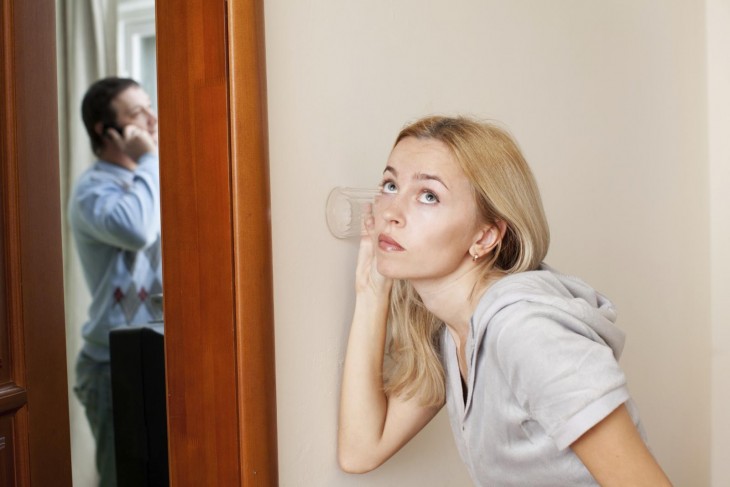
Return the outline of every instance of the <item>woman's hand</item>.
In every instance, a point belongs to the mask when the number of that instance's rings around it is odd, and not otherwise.
[[[379,298],[388,297],[392,286],[392,280],[381,275],[377,269],[377,262],[375,252],[375,248],[378,236],[374,234],[374,218],[372,212],[372,205],[366,205],[366,215],[363,221],[363,234],[361,239],[356,271],[356,292],[358,296],[366,294],[369,294]]]
[[[356,300],[344,366],[341,393],[338,438],[338,460],[342,469],[352,473],[360,473],[374,469],[395,453],[431,420],[440,408],[421,406],[416,399],[407,399],[399,397],[385,397],[383,380],[383,363],[390,294],[393,280],[383,276],[377,271],[376,248],[377,236],[374,232],[374,220],[370,206],[363,222],[363,235],[361,240],[356,273]]]

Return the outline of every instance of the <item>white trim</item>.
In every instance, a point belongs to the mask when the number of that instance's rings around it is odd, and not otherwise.
[[[138,79],[142,77],[141,47],[143,39],[155,36],[155,11],[154,0],[120,0],[118,7],[118,23],[117,46],[118,72],[120,76]]]

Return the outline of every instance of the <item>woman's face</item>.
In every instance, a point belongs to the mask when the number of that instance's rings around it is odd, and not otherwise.
[[[383,175],[382,192],[373,205],[374,227],[378,271],[386,277],[415,281],[447,278],[462,269],[473,268],[469,252],[471,247],[480,237],[485,226],[480,221],[470,183],[447,146],[438,140],[407,137],[400,141],[392,151]]]

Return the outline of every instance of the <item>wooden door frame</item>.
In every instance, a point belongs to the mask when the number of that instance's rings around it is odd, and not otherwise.
[[[165,282],[166,339],[171,485],[278,485],[277,467],[273,311],[262,5],[260,0],[196,1],[157,0],[157,10],[175,14],[157,15],[160,107],[160,123]],[[71,485],[65,356],[63,298],[56,101],[55,6],[52,0],[2,0],[2,85],[2,167],[5,295],[14,332],[10,339],[13,395],[5,395],[0,406],[15,412],[13,446],[16,485]]]
[[[278,484],[277,460],[273,298],[262,0],[156,0],[156,10],[162,218],[166,362],[171,485],[177,486],[222,485],[257,485],[274,486]]]
[[[0,415],[10,419],[12,435],[6,439],[1,455],[11,455],[12,461],[3,466],[9,468],[13,486],[71,486],[71,469],[66,360],[58,146],[55,17],[54,0],[0,0],[0,137],[0,277],[2,281],[0,302],[6,327],[9,356],[0,365],[4,369],[0,386]]]

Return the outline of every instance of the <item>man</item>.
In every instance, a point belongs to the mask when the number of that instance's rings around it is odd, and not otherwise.
[[[82,330],[84,342],[76,364],[77,382],[75,392],[84,406],[97,446],[96,461],[101,487],[116,486],[116,476],[110,376],[109,332],[115,328],[133,325],[143,325],[161,319],[161,310],[150,297],[162,292],[160,244],[159,173],[157,150],[157,117],[150,105],[150,98],[134,80],[119,78],[105,78],[93,84],[88,90],[82,102],[82,118],[91,141],[92,149],[98,160],[84,172],[76,183],[70,202],[69,217],[86,282],[92,295],[89,317]]]

